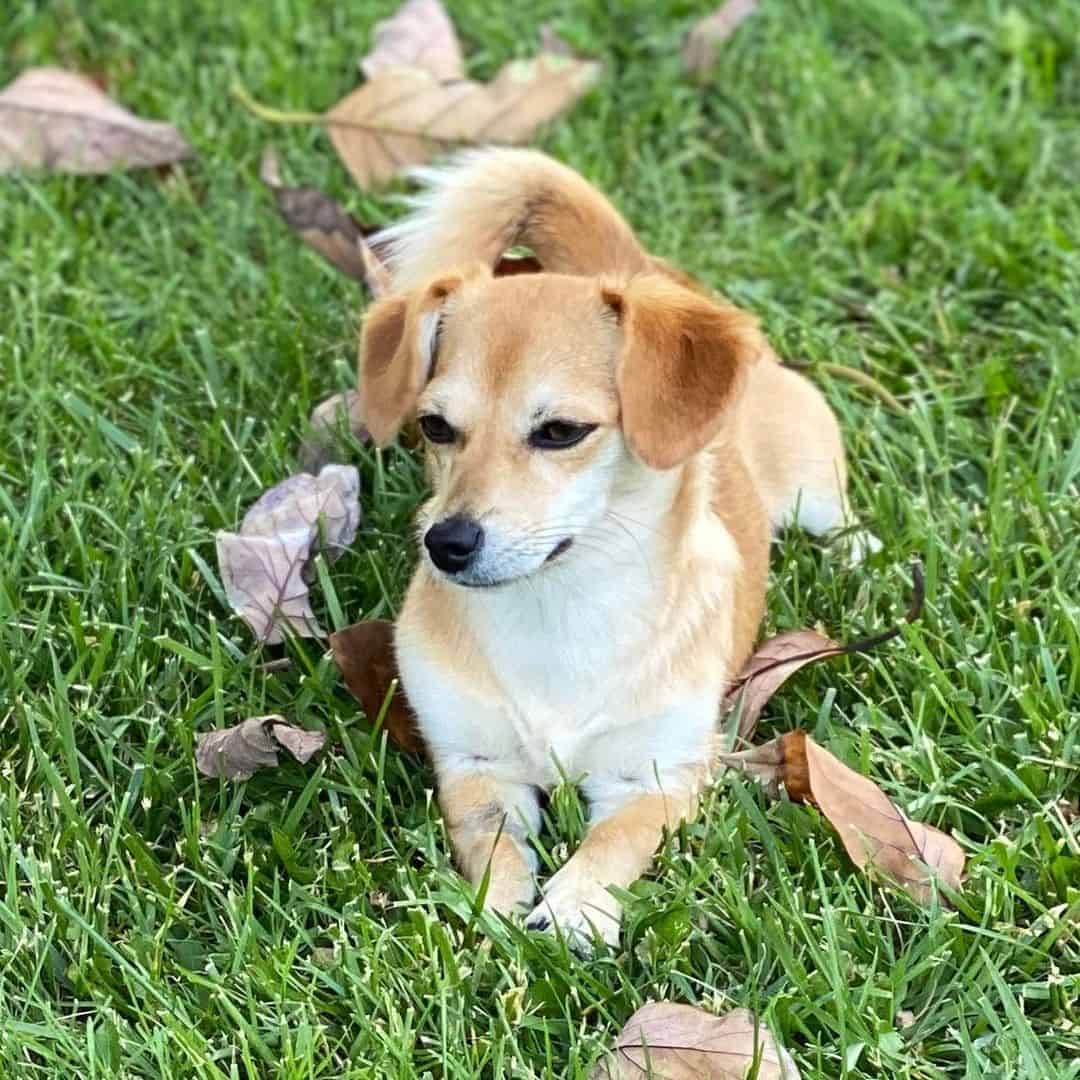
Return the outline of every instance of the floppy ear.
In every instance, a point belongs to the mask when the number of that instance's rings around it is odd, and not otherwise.
[[[747,370],[765,348],[754,317],[732,306],[720,304],[658,275],[645,275],[633,279],[624,287],[603,287],[602,299],[618,315],[623,335],[622,352],[616,367],[616,384],[620,402],[623,434],[633,454],[655,470],[675,467],[705,447],[720,430],[727,412],[736,400]]]
[[[467,275],[452,272],[411,293],[388,296],[376,302],[370,309],[365,320],[361,342],[359,382],[363,403],[364,423],[376,444],[381,446],[392,440],[414,407],[419,395],[432,373],[436,357],[440,322],[446,302],[461,286]]]

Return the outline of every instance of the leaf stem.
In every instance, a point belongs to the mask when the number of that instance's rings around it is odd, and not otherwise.
[[[326,124],[326,119],[323,114],[310,112],[278,110],[256,101],[239,82],[233,82],[231,89],[232,95],[252,114],[265,121],[280,124]]]

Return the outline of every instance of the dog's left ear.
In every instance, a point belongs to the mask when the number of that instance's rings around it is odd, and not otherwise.
[[[365,319],[361,340],[359,380],[363,404],[363,421],[374,442],[381,447],[392,440],[415,406],[417,399],[432,373],[436,357],[440,322],[447,304],[466,280],[481,273],[490,276],[490,271],[482,267],[468,267],[462,271],[443,275],[411,293],[390,295],[373,304]]]
[[[764,350],[765,344],[754,317],[730,305],[720,304],[658,275],[644,275],[633,279],[624,287],[602,287],[602,300],[619,318],[624,342],[615,372],[623,434],[633,454],[655,470],[675,467],[705,447],[718,433],[741,388],[747,369]]]

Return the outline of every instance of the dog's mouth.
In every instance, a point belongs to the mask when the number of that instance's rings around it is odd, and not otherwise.
[[[545,559],[545,564],[552,562],[567,551],[571,547],[573,542],[572,538],[563,538],[552,550]]]
[[[472,589],[491,589],[510,584],[529,576],[530,572],[516,574],[500,578],[472,577],[467,570],[458,574],[446,575],[447,579],[453,583],[462,587]],[[573,543],[573,538],[567,537],[557,543],[547,555],[538,569],[551,563],[557,559],[570,549]]]

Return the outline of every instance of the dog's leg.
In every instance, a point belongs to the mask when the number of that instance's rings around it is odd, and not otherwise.
[[[505,914],[526,912],[535,897],[535,875],[538,859],[528,840],[528,833],[535,834],[539,826],[540,814],[536,790],[528,785],[503,782],[488,774],[468,773],[441,777],[438,798],[448,829],[456,860],[465,878],[475,886],[479,885],[490,867],[490,877],[484,907]]]
[[[618,940],[622,906],[609,890],[609,886],[626,888],[646,872],[661,841],[665,827],[674,828],[680,820],[693,815],[696,802],[696,794],[686,791],[678,793],[656,793],[632,795],[595,801],[592,810],[592,824],[579,849],[552,878],[543,891],[544,898],[528,918],[527,925],[535,929],[558,928],[579,948],[588,946],[593,929],[608,943],[614,945]]]

